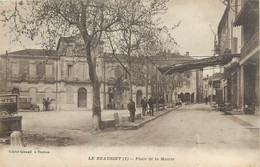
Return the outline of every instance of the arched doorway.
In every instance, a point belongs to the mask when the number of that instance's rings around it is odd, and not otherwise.
[[[20,90],[17,88],[13,88],[12,90],[12,94],[15,94],[20,95]]]
[[[37,100],[37,92],[36,88],[30,88],[29,91],[29,96],[32,100],[30,101],[34,104],[38,103],[37,102],[36,98]]]
[[[185,93],[184,98],[184,102],[190,102],[191,96],[190,98],[190,93],[186,92],[188,93]]]
[[[83,107],[87,107],[87,90],[84,88],[80,88],[78,91],[78,107],[81,107],[79,108]]]
[[[141,90],[138,90],[136,94],[136,105],[137,107],[141,107],[141,103],[142,97],[143,94]]]
[[[184,94],[182,93],[181,92],[178,96],[179,99],[183,102],[184,102]]]

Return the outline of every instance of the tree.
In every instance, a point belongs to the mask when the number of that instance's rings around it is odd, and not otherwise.
[[[108,82],[108,84],[112,87],[110,87],[114,93],[115,95],[115,101],[117,105],[117,108],[121,107],[120,106],[120,96],[124,93],[122,92],[127,91],[129,90],[129,86],[128,82],[125,82],[124,75],[122,75],[116,78],[111,77]]]
[[[125,0],[118,1],[114,0],[104,1],[106,0],[65,0],[61,1],[51,0],[45,0],[41,1],[26,1],[14,2],[14,9],[10,10],[4,10],[1,14],[4,22],[8,25],[11,33],[15,34],[15,39],[17,40],[22,37],[26,37],[34,40],[40,37],[42,46],[45,50],[50,50],[56,47],[57,38],[64,36],[77,36],[79,41],[82,43],[82,50],[87,59],[87,61],[89,68],[89,75],[93,89],[93,107],[92,105],[93,118],[98,118],[98,127],[102,128],[100,100],[100,83],[97,76],[96,69],[96,56],[94,51],[100,43],[102,37],[104,32],[110,32],[117,31],[118,27],[114,26],[119,22],[122,14],[122,10],[127,8],[127,4]]]
[[[169,75],[163,76],[161,81],[165,91],[168,92],[169,92],[169,101],[172,106],[173,102],[173,95],[175,95],[175,100],[177,100],[177,94],[180,88],[181,88],[186,85],[188,85],[190,84],[190,80],[188,79],[191,74],[191,72],[185,72],[184,74],[176,73]]]
[[[117,37],[113,40],[109,39],[113,54],[118,51],[126,56],[124,58],[127,66],[127,70],[129,73],[128,79],[130,90],[130,97],[132,100],[133,89],[132,91],[133,77],[134,69],[133,68],[137,66],[134,61],[134,60],[141,55],[139,51],[142,45],[149,41],[154,35],[154,30],[152,30],[157,28],[158,24],[155,17],[166,12],[167,8],[166,9],[166,4],[167,0],[156,0],[146,1],[134,0],[136,1],[131,0],[127,0],[128,6],[124,11],[118,24],[120,31],[112,34]]]
[[[56,99],[49,99],[49,97],[46,98],[48,99],[43,98],[43,105],[46,111],[49,111],[50,109],[50,105],[52,102],[53,101]]]

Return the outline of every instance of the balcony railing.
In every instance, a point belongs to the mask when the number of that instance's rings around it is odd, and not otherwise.
[[[45,77],[44,81],[47,83],[54,83],[55,81],[55,77]]]
[[[259,45],[259,30],[257,30],[250,40],[245,43],[241,50],[241,59],[243,59],[252,51]]]
[[[13,81],[11,82],[21,82],[21,77],[19,76],[12,76],[11,80]]]

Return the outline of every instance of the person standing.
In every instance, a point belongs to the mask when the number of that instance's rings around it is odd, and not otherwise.
[[[133,122],[134,122],[135,116],[135,110],[136,112],[135,103],[132,99],[129,99],[129,103],[128,103],[127,107],[130,113],[130,121]]]
[[[150,111],[150,115],[153,116],[154,116],[154,106],[153,108],[154,103],[152,97],[150,97],[148,101],[148,103]]]
[[[206,97],[205,100],[206,106],[208,103],[208,97]]]
[[[142,110],[142,115],[145,116],[145,113],[147,109],[147,101],[145,97],[144,97],[141,102]]]

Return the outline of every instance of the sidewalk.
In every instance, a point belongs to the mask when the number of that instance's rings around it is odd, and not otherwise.
[[[228,111],[224,112],[225,114],[230,115],[231,115],[237,119],[243,121],[241,122],[245,122],[249,126],[256,128],[259,128],[259,115],[254,114],[252,115],[248,115],[241,111],[240,112],[234,111]]]
[[[135,122],[120,122],[120,124],[116,126],[120,128],[120,129],[129,130],[134,130],[138,129],[143,126],[149,122],[154,120],[180,107],[175,107],[173,108],[165,108],[164,110],[156,111],[154,112],[154,116],[147,115],[143,116],[142,115],[140,119],[136,119]]]
[[[257,115],[232,115],[252,125],[257,128],[259,128],[259,116]]]

